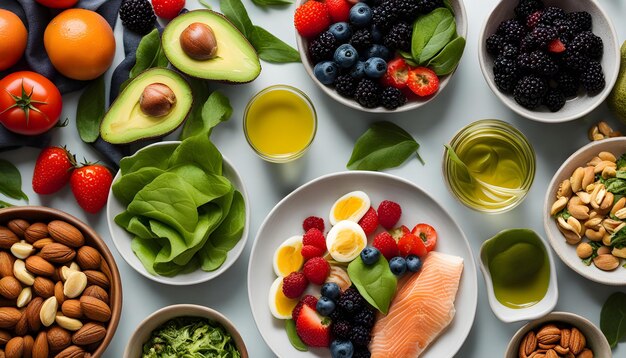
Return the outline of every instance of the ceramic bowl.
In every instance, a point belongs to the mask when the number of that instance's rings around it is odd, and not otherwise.
[[[188,304],[179,304],[165,307],[153,313],[142,321],[137,327],[128,342],[124,354],[123,358],[138,358],[142,356],[143,344],[149,339],[152,332],[160,326],[171,319],[178,317],[196,317],[205,318],[221,324],[232,337],[240,353],[242,358],[248,358],[248,353],[244,342],[240,334],[230,320],[217,311],[203,306]]]
[[[497,318],[506,323],[535,319],[543,316],[553,310],[557,303],[558,299],[558,290],[556,270],[554,263],[554,259],[551,252],[543,240],[534,231],[527,229],[509,229],[500,232],[490,239],[486,240],[481,246],[479,255],[480,259],[479,262],[481,271],[485,281],[490,307]],[[543,246],[544,250],[547,255],[550,268],[550,279],[548,289],[543,299],[531,306],[523,308],[511,308],[504,305],[498,301],[495,295],[490,271],[488,267],[485,249],[487,243],[492,241],[503,235],[523,231],[531,235],[535,235],[538,240]]]
[[[518,358],[519,345],[524,337],[530,330],[538,328],[544,324],[551,322],[564,324],[578,328],[586,339],[586,346],[593,351],[593,357],[612,357],[611,349],[602,331],[591,322],[583,317],[572,313],[562,312],[553,312],[543,317],[528,323],[518,330],[509,343],[504,358]]]
[[[612,153],[618,157],[626,152],[626,137],[618,137],[592,142],[586,145],[571,155],[561,166],[556,172],[552,178],[547,190],[544,201],[543,216],[545,232],[553,249],[565,264],[581,275],[593,281],[609,285],[626,285],[626,269],[619,267],[613,271],[604,271],[597,268],[593,264],[589,266],[584,265],[576,252],[576,245],[571,245],[566,242],[564,237],[558,229],[556,221],[551,217],[550,212],[552,205],[556,200],[556,193],[561,183],[566,179],[568,179],[577,167],[586,166],[586,163],[603,151],[607,151]]]
[[[49,222],[53,220],[62,220],[72,225],[81,231],[85,239],[85,243],[97,249],[108,266],[108,270],[104,269],[102,271],[109,279],[110,284],[109,297],[110,308],[112,313],[110,321],[106,324],[106,335],[96,349],[90,355],[95,358],[102,357],[107,347],[112,340],[118,326],[122,309],[122,288],[121,281],[118,269],[114,259],[106,244],[92,228],[75,217],[64,212],[51,208],[36,206],[17,206],[3,209],[0,209],[0,225],[6,225],[7,222],[14,219],[23,219],[31,223],[40,222]]]
[[[234,248],[228,252],[227,259],[218,269],[208,272],[198,269],[194,271],[186,273],[181,273],[173,277],[159,276],[153,275],[146,270],[131,248],[131,242],[134,236],[118,225],[114,221],[115,217],[127,208],[113,195],[112,189],[109,193],[107,205],[107,221],[110,233],[114,244],[120,254],[131,267],[148,279],[165,284],[174,285],[191,285],[196,284],[210,280],[218,276],[224,272],[236,261],[243,251],[248,237],[250,214],[249,202],[246,190],[243,181],[241,177],[233,165],[227,158],[223,156],[223,175],[230,180],[235,188],[240,191],[244,199],[245,205],[245,214],[246,218],[243,232],[241,238]],[[180,144],[180,141],[165,141],[152,144],[141,149],[157,146],[167,146]],[[114,184],[121,175],[119,171],[113,179]]]
[[[308,52],[309,39],[302,37],[296,30],[296,41],[302,63],[307,73],[315,84],[325,93],[334,100],[349,107],[366,112],[373,113],[394,113],[412,110],[420,107],[428,103],[444,90],[454,75],[455,71],[448,75],[441,77],[438,91],[434,95],[421,99],[414,95],[408,99],[407,103],[394,110],[389,110],[382,107],[370,108],[366,108],[362,106],[353,99],[346,98],[338,94],[333,87],[330,87],[323,84],[314,76],[313,71],[315,64],[309,59]],[[457,30],[458,35],[467,39],[467,16],[464,5],[463,0],[449,0],[454,12]],[[296,0],[297,7],[309,0]]]
[[[545,6],[558,6],[567,12],[586,11],[591,14],[593,21],[592,31],[603,40],[604,52],[601,62],[605,77],[606,85],[603,91],[593,96],[585,94],[569,100],[562,109],[557,112],[550,112],[547,108],[542,106],[534,110],[525,109],[515,101],[512,94],[505,94],[498,89],[495,83],[493,71],[494,59],[491,55],[487,53],[486,44],[487,38],[495,32],[501,22],[514,17],[514,8],[518,5],[518,0],[501,0],[494,8],[485,21],[481,32],[478,52],[480,66],[484,77],[494,94],[507,106],[521,116],[537,121],[551,123],[565,122],[579,118],[589,113],[604,101],[610,92],[616,81],[620,64],[620,54],[617,34],[609,16],[601,7],[598,1],[560,0],[544,0]]]

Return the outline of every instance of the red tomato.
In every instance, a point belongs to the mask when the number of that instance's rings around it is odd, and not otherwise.
[[[410,233],[403,236],[398,243],[398,248],[401,256],[405,257],[412,254],[417,256],[422,257],[427,254],[427,250],[423,241],[417,236]]]
[[[36,135],[46,132],[57,124],[62,108],[62,97],[56,86],[49,80],[43,76],[34,72],[26,71],[13,73],[0,80],[0,122],[9,130],[16,133],[26,135]]]
[[[436,230],[431,226],[427,224],[421,223],[415,226],[412,231],[412,234],[418,237],[423,241],[428,252],[434,250],[436,245],[438,236]]]
[[[38,3],[49,8],[64,9],[66,9],[74,6],[78,1],[79,0],[36,0]]]

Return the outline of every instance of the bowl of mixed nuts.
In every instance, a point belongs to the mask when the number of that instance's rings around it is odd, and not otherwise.
[[[588,279],[608,285],[626,285],[626,137],[616,137],[590,143],[574,153],[559,168],[549,184],[544,203],[544,229],[553,248],[565,264]]]
[[[0,356],[13,357],[101,357],[113,337],[119,322],[122,303],[121,282],[116,264],[106,245],[94,230],[73,216],[54,209],[43,207],[14,207],[0,210]]]

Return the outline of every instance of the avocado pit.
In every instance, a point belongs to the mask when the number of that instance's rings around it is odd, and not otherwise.
[[[156,117],[166,116],[172,109],[176,102],[176,96],[169,86],[162,83],[153,83],[147,86],[146,86],[141,95],[139,100],[140,108],[145,115]]]
[[[195,22],[188,26],[181,33],[179,39],[181,47],[186,55],[195,60],[206,60],[214,58],[216,56],[218,47],[214,32],[211,27],[203,23]]]

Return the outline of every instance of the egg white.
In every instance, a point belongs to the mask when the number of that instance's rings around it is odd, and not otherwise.
[[[296,247],[296,245],[300,246],[301,248],[302,244],[302,239],[304,238],[300,235],[296,235],[287,239],[278,247],[274,253],[273,260],[273,268],[276,275],[280,277],[281,277],[285,275],[281,274],[279,269],[278,262],[278,254],[281,249],[286,246]]]
[[[326,237],[326,244],[329,252],[333,259],[339,262],[349,262],[356,258],[360,254],[360,250],[356,244],[360,243],[363,249],[367,244],[367,237],[364,231],[358,223],[347,220],[343,220],[334,225]],[[345,231],[349,231],[355,233],[356,235],[361,241],[355,243],[355,247],[353,251],[351,251],[349,255],[343,255],[337,252],[332,249],[334,244],[337,239],[338,235]]]
[[[371,205],[371,202],[369,197],[365,192],[361,191],[354,191],[344,195],[336,201],[331,208],[329,216],[329,220],[332,225],[336,225],[339,221],[343,220],[347,220],[357,222],[362,218],[369,209]],[[351,215],[347,218],[339,218],[335,217],[334,213],[336,208],[339,203],[351,197],[357,197],[363,200],[363,204]]]

